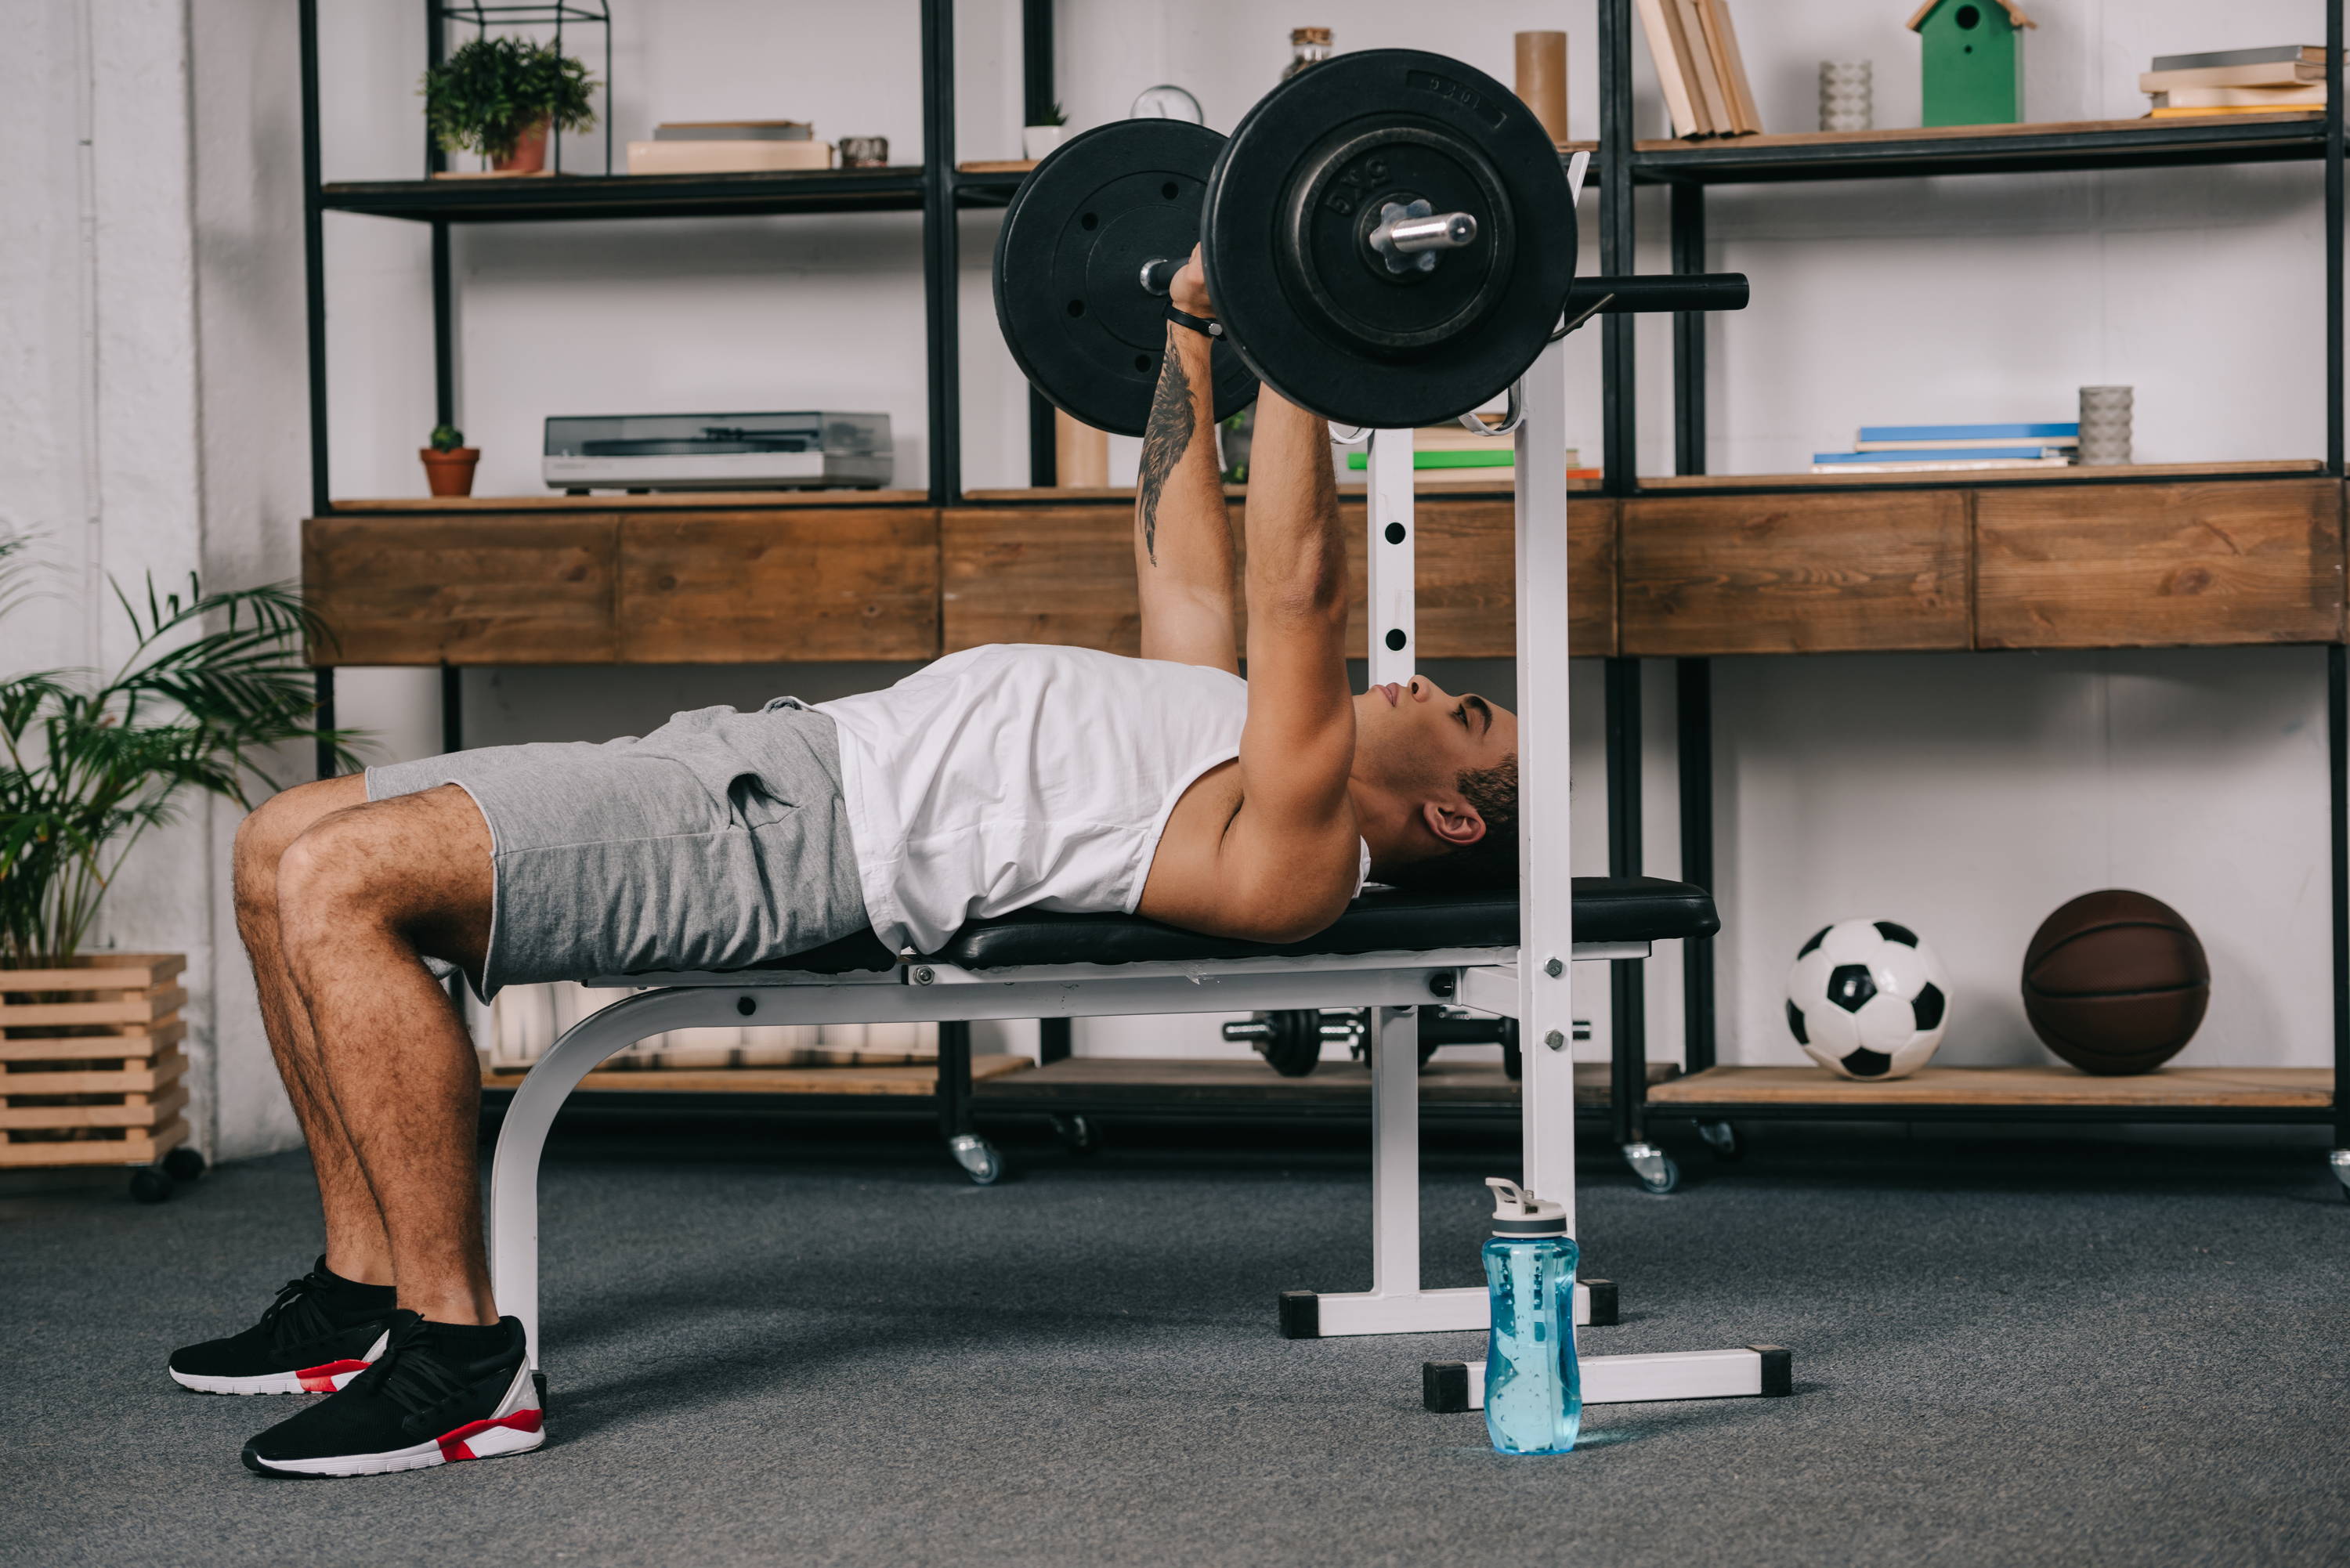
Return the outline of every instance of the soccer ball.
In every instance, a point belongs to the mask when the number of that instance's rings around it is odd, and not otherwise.
[[[1786,1016],[1794,1039],[1814,1060],[1834,1072],[1857,1080],[1903,1077],[1927,1064],[1946,1033],[1950,989],[1947,972],[1935,954],[1910,929],[1891,921],[1846,920],[1824,928],[1802,946],[1787,981]]]

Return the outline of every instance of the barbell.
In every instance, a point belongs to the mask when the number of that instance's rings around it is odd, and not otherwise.
[[[1547,344],[1596,313],[1742,309],[1748,296],[1742,274],[1575,277],[1577,232],[1571,189],[1550,135],[1513,93],[1471,66],[1431,53],[1388,49],[1339,56],[1293,77],[1258,101],[1227,139],[1197,124],[1153,119],[1114,122],[1070,140],[1043,161],[1009,202],[995,252],[994,293],[999,323],[1016,364],[1047,400],[1089,425],[1128,435],[1143,432],[1165,348],[1168,286],[1197,242],[1222,333],[1211,349],[1217,418],[1247,406],[1261,382],[1337,425],[1395,429],[1445,421],[1490,401],[1513,385]]]

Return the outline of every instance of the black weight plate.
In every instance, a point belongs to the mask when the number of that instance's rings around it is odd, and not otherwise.
[[[1166,343],[1166,298],[1143,288],[1140,271],[1151,260],[1186,258],[1198,239],[1204,187],[1223,138],[1200,126],[1165,119],[1132,119],[1100,127],[1066,142],[1039,164],[1008,205],[995,252],[994,290],[999,326],[1021,371],[1050,401],[1091,426],[1137,436],[1144,431]],[[1212,348],[1216,415],[1222,419],[1254,400],[1257,382],[1227,338]]]
[[[1418,51],[1377,50],[1339,56],[1300,73],[1258,101],[1222,148],[1208,182],[1205,264],[1211,298],[1252,370],[1291,400],[1339,424],[1395,428],[1440,422],[1502,394],[1539,355],[1560,317],[1575,267],[1577,233],[1561,160],[1539,121],[1509,89],[1463,62]],[[1469,211],[1479,222],[1479,237],[1464,249],[1440,252],[1433,270],[1395,275],[1367,242],[1383,204],[1419,197],[1437,212]]]

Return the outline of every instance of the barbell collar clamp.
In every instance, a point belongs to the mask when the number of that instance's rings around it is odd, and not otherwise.
[[[1473,243],[1479,230],[1474,215],[1462,212],[1397,220],[1382,225],[1378,232],[1394,249],[1409,254],[1433,250],[1462,248]]]
[[[1389,273],[1429,272],[1437,265],[1439,251],[1462,248],[1475,242],[1479,230],[1475,216],[1463,211],[1435,214],[1425,199],[1416,199],[1407,203],[1387,202],[1381,207],[1378,224],[1367,237],[1366,243],[1384,262]]]

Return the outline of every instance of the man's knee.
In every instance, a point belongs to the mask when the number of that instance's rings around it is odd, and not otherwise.
[[[400,929],[438,957],[458,957],[475,949],[485,933],[493,881],[488,833],[469,796],[453,787],[341,809],[315,819],[285,847],[277,862],[276,888],[282,940],[289,954],[325,938],[357,929]]]
[[[363,774],[294,785],[271,796],[242,819],[235,835],[233,855],[233,881],[239,907],[247,910],[274,909],[277,899],[279,867],[285,854],[302,833],[326,816],[367,799]]]

